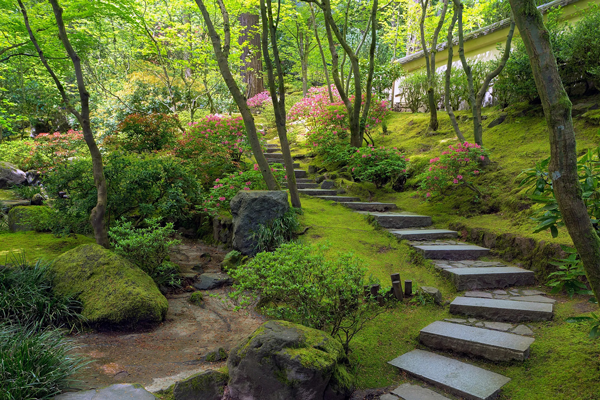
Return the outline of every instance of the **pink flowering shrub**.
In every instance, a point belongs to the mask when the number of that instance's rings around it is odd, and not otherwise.
[[[419,176],[420,182],[420,191],[423,196],[428,199],[442,194],[445,189],[459,185],[467,187],[479,194],[480,192],[470,179],[480,174],[481,162],[488,156],[488,152],[477,144],[465,142],[454,146],[450,145],[440,156],[430,159],[428,170]]]
[[[245,127],[243,123],[242,117],[233,117],[211,114],[194,123],[189,123],[189,128],[184,135],[184,140],[187,138],[199,139],[199,143],[214,144],[226,149],[233,161],[240,161],[244,154],[251,151],[250,146],[246,138]]]
[[[395,189],[401,189],[406,180],[407,164],[410,160],[402,154],[397,148],[374,147],[370,145],[365,148],[356,149],[354,153],[350,156],[349,166],[355,179],[362,181],[373,182],[379,189],[390,181]]]
[[[266,190],[267,188],[262,175],[256,163],[253,169],[248,171],[240,171],[221,178],[215,179],[213,187],[208,190],[205,194],[201,205],[197,207],[200,211],[213,216],[218,215],[220,212],[229,210],[231,199],[241,190]],[[275,164],[272,169],[273,172],[280,185],[285,181],[286,177],[283,168],[279,165]]]
[[[259,93],[247,100],[247,105],[250,107],[252,111],[257,111],[261,109],[266,105],[272,105],[272,100],[269,91],[264,91]]]
[[[28,169],[34,169],[44,173],[52,171],[56,166],[66,164],[70,158],[86,155],[87,148],[81,132],[70,130],[66,133],[55,132],[53,133],[42,133],[36,136],[32,142],[28,142],[30,147],[29,154],[23,158],[22,165]]]

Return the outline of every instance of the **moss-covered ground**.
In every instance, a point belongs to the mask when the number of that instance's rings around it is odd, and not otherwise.
[[[10,262],[11,255],[18,255],[23,254],[29,262],[34,262],[39,259],[52,260],[61,254],[82,244],[95,243],[94,239],[81,235],[75,235],[63,237],[56,237],[49,233],[27,232],[22,232],[18,233],[0,233],[0,265],[6,261]]]

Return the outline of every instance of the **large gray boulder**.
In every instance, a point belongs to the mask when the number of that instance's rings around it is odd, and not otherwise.
[[[173,392],[173,398],[176,400],[221,400],[224,393],[224,388],[227,383],[227,375],[218,371],[210,370],[196,374],[182,381],[176,383]]]
[[[14,185],[24,185],[27,181],[26,174],[15,166],[7,162],[0,162],[0,189],[3,188]]]
[[[253,235],[261,224],[265,224],[283,216],[289,210],[288,195],[286,191],[241,191],[230,201],[230,206],[233,219],[233,248],[239,251],[244,255],[254,255],[256,252],[257,241],[253,239]]]
[[[227,364],[230,377],[228,388],[229,395],[232,400],[329,400],[348,399],[351,393],[352,378],[342,363],[346,358],[341,344],[325,332],[282,321],[268,321],[260,327],[249,337],[231,351]]]

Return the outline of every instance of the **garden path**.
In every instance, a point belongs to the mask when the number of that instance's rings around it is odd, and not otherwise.
[[[325,200],[338,202],[354,211],[372,216],[379,225],[401,240],[406,240],[413,249],[431,262],[444,275],[452,281],[458,291],[467,291],[461,296],[456,297],[450,305],[450,312],[458,317],[435,322],[423,328],[419,334],[420,348],[394,358],[388,363],[428,385],[420,385],[407,383],[381,396],[380,400],[440,400],[452,398],[462,398],[472,400],[486,400],[496,398],[503,386],[509,382],[510,378],[450,357],[449,351],[492,362],[521,362],[529,358],[530,346],[534,341],[533,332],[524,322],[552,320],[554,300],[543,296],[544,292],[516,287],[535,285],[534,272],[497,261],[482,261],[478,259],[489,255],[490,249],[458,241],[458,232],[433,227],[431,217],[398,210],[394,203],[362,202],[359,197],[345,196],[336,189],[330,180],[318,185],[303,169],[295,169],[299,193]],[[268,144],[266,156],[270,163],[281,163],[283,159],[277,144]]]

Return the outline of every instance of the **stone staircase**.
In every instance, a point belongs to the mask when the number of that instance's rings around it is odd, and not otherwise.
[[[496,399],[502,387],[509,382],[510,378],[453,358],[450,352],[493,362],[501,361],[522,362],[529,357],[533,333],[523,322],[551,320],[553,316],[553,300],[542,295],[541,291],[513,288],[519,286],[531,286],[535,284],[534,272],[497,261],[482,261],[478,259],[489,255],[490,249],[457,241],[458,232],[433,227],[431,217],[407,212],[399,212],[394,203],[363,202],[357,197],[339,195],[333,187],[324,188],[307,178],[306,171],[296,170],[300,193],[325,200],[338,202],[357,212],[370,215],[384,228],[398,238],[407,241],[412,248],[428,260],[445,276],[452,281],[458,291],[468,291],[462,296],[456,297],[450,305],[450,313],[460,317],[435,322],[420,330],[419,341],[427,350],[415,349],[388,362],[414,378],[442,390],[444,395],[420,385],[404,384],[387,394],[381,395],[380,400],[441,400],[449,397],[476,400]],[[283,159],[276,145],[268,145],[267,156],[270,162]]]

